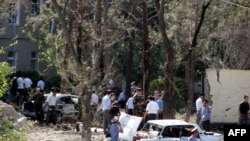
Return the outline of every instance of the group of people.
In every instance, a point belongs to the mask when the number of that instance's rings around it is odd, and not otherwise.
[[[145,122],[148,120],[163,119],[163,102],[161,93],[159,90],[155,90],[153,96],[149,96],[145,99],[143,94],[142,93],[142,89],[137,86],[135,82],[131,82],[131,95],[126,102],[125,100],[124,102],[124,91],[122,91],[118,97],[118,99],[116,99],[116,95],[113,91],[109,90],[105,93],[105,96],[103,96],[101,104],[102,105],[103,119],[103,130],[105,135],[111,137],[112,141],[117,141],[119,136],[119,132],[122,132],[122,129],[118,120],[119,118],[118,119],[119,114],[111,108],[116,106],[114,105],[120,105],[125,104],[125,112],[130,115],[133,115],[143,117],[143,118]],[[141,127],[142,127],[144,123],[142,122],[140,126]],[[92,98],[93,100],[93,96],[92,94]]]
[[[205,99],[205,98],[204,94],[199,94],[201,95],[197,98],[196,103],[196,123],[202,127],[205,131],[210,131],[210,124],[211,114],[212,108],[209,103],[209,100]]]
[[[46,111],[46,115],[45,120],[46,125],[49,125],[49,122],[51,122],[55,125],[57,120],[56,117],[57,117],[56,112],[56,89],[55,87],[51,88],[51,94],[49,94],[45,100],[44,95],[44,93],[45,83],[42,77],[39,78],[39,80],[35,86],[35,90],[34,92],[31,90],[34,86],[33,82],[28,76],[23,74],[19,74],[18,77],[13,77],[11,81],[10,82],[10,91],[15,103],[20,106],[24,103],[25,103],[29,106],[30,105],[26,103],[28,103],[32,102],[34,106],[35,116],[36,120],[41,124],[43,124],[44,120],[44,111]]]
[[[102,104],[103,120],[103,130],[106,137],[111,137],[112,141],[117,141],[119,137],[119,132],[121,132],[123,131],[121,127],[118,119],[119,119],[117,111],[115,111],[116,105],[118,104],[118,100],[116,100],[116,96],[114,92],[110,90],[107,90],[107,91],[102,99],[101,106]]]
[[[51,92],[47,97],[45,100],[44,96],[39,87],[37,87],[35,92],[36,93],[31,96],[30,100],[34,102],[34,107],[36,118],[36,119],[39,123],[41,126],[44,122],[44,112],[46,112],[45,123],[48,127],[49,125],[49,123],[52,122],[55,126],[57,122],[56,104],[56,97],[57,91],[55,87],[53,87],[51,88]]]
[[[31,93],[31,89],[33,85],[33,82],[27,75],[23,74],[19,74],[18,77],[13,77],[10,82],[10,91],[11,99],[14,99],[14,102],[19,106],[23,104],[23,102],[27,102],[29,99]],[[40,89],[42,93],[45,87],[45,83],[42,79],[42,76],[37,83],[36,87],[40,88]]]
[[[196,103],[196,123],[202,127],[205,131],[209,131],[211,130],[210,126],[210,122],[211,116],[212,108],[210,105],[210,104],[209,100],[205,99],[204,94],[202,94],[197,98]],[[249,97],[246,95],[244,95],[242,103],[241,101],[238,108],[238,115],[239,125],[248,125],[250,124],[249,120],[250,108],[249,101]]]

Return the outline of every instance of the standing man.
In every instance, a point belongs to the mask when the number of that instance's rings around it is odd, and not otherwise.
[[[43,107],[42,106],[44,101],[44,97],[42,93],[40,92],[40,88],[36,88],[35,94],[31,97],[31,100],[35,101],[34,102],[34,108],[36,116],[37,121],[39,121],[40,125],[43,123],[44,117]]]
[[[210,131],[210,121],[212,108],[213,107],[209,106],[209,102],[208,100],[204,100],[204,105],[201,112],[201,116],[202,126],[205,131]]]
[[[145,100],[143,95],[142,94],[142,90],[143,89],[139,88],[135,91],[135,93],[133,97],[134,113],[135,116],[144,117],[145,107]]]
[[[125,90],[121,91],[118,97],[118,101],[120,108],[125,108],[125,102],[126,104],[125,100],[125,96],[124,91]]]
[[[113,91],[107,91],[106,94],[102,99],[102,103],[103,119],[103,130],[105,135],[108,135],[108,127],[110,126],[111,122],[111,116],[110,112],[111,104],[111,100],[110,96],[112,92]]]
[[[18,104],[22,105],[22,102],[25,100],[27,100],[26,97],[24,90],[25,86],[24,78],[23,75],[20,75],[17,79],[17,83],[18,87],[17,85],[17,90],[19,94],[17,97],[17,105],[20,105]]]
[[[114,116],[111,121],[113,123],[110,125],[109,134],[110,132],[111,141],[119,141],[119,132],[122,133],[123,133],[123,130],[120,124],[119,119],[117,116]]]
[[[40,88],[40,92],[43,93],[44,91],[45,86],[45,82],[44,82],[42,77],[40,77],[38,82],[37,83],[37,87]]]
[[[94,89],[92,92],[90,104],[92,108],[96,111],[99,101],[99,97],[98,96],[95,92]]]
[[[56,106],[56,89],[57,88],[53,87],[51,88],[51,92],[48,96],[45,102],[45,106],[47,111],[46,118],[46,124],[48,127],[50,120],[52,121],[55,126],[57,121]]]
[[[197,99],[196,102],[196,122],[198,125],[202,125],[200,124],[201,120],[201,112],[203,105],[204,94],[203,93],[201,94],[200,95]]]
[[[33,84],[32,80],[28,77],[27,76],[26,74],[24,78],[25,86],[25,92],[28,99],[30,98],[28,98],[30,93],[32,84]]]
[[[248,114],[250,113],[249,109],[250,111],[250,109],[248,101],[249,101],[249,97],[246,95],[244,95],[244,100],[240,103],[238,112],[239,122],[240,125],[249,125],[249,118]]]
[[[163,106],[164,108],[162,97],[160,93],[159,92],[157,96],[156,94],[157,98],[156,96],[156,101],[159,107],[158,118],[159,119],[163,119]]]
[[[134,95],[135,91],[140,87],[138,87],[136,82],[134,81],[132,82],[131,83],[131,93],[133,93]]]
[[[149,101],[146,107],[146,111],[144,117],[144,118],[146,121],[151,120],[153,120],[158,119],[159,107],[157,103],[157,102],[154,101],[154,97],[152,96],[148,96],[148,99]]]
[[[127,100],[126,105],[126,113],[130,115],[133,115],[133,111],[134,107],[133,102],[133,95]]]
[[[94,118],[95,113],[96,113],[99,101],[99,98],[93,89],[92,91],[90,103],[91,109],[91,117]]]

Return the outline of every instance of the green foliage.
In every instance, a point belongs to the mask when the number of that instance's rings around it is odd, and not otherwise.
[[[164,82],[163,78],[158,78],[156,79],[155,79],[151,81],[150,82],[149,94],[153,94],[154,90],[163,90],[163,86]]]
[[[175,82],[177,89],[178,87],[179,95],[176,96],[174,102],[175,100],[175,107],[178,112],[181,108],[183,108],[187,106],[188,95],[187,92],[186,83],[185,79],[179,77],[175,77]]]
[[[61,76],[59,75],[55,75],[57,76],[54,76],[50,78],[47,80],[46,81],[46,89],[48,93],[50,89],[52,87],[57,87],[60,91],[61,85]]]
[[[0,125],[0,141],[27,141],[26,132],[29,127],[30,126],[23,127],[18,129],[14,129],[13,127],[13,123],[11,121],[7,121]]]
[[[7,62],[0,62],[0,97],[7,92],[9,84],[8,86],[8,83],[7,76],[13,71],[13,67],[12,69]]]

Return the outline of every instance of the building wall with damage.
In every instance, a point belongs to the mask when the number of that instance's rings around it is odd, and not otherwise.
[[[250,96],[250,71],[240,70],[217,69],[207,69],[206,71],[205,86],[205,97],[211,101],[212,107],[213,109],[211,115],[211,122],[214,123],[237,123],[238,121],[238,109],[239,103],[243,100],[243,96],[246,95]]]

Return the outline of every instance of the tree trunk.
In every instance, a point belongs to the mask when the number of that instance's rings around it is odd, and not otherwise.
[[[126,65],[125,80],[126,80],[125,93],[126,101],[131,95],[131,77],[133,65],[133,59],[134,53],[133,53],[135,45],[134,43],[135,41],[134,42],[135,36],[135,30],[129,30],[127,31],[128,35],[128,56],[126,61]],[[134,15],[135,9],[136,6],[134,4],[131,8],[131,15]],[[134,21],[132,21],[132,18],[128,20],[131,20],[130,24],[131,28],[132,27],[136,26],[132,23],[134,23]]]
[[[134,42],[135,34],[134,30],[132,31],[131,31],[129,38],[128,53],[127,61],[126,65],[125,80],[126,80],[125,95],[126,99],[128,99],[131,95],[131,75],[132,69],[131,69],[133,66],[133,58]]]
[[[185,121],[189,121],[190,119],[191,114],[193,105],[194,97],[194,85],[195,69],[195,51],[193,51],[188,59],[185,64],[185,73],[187,89],[188,95],[187,110],[186,114]],[[190,46],[186,47],[189,48],[189,47]]]
[[[195,49],[197,44],[197,40],[200,30],[201,27],[204,20],[206,10],[210,4],[210,2],[206,3],[208,4],[202,6],[201,16],[199,21],[197,25],[197,22],[196,22],[195,31],[193,36],[191,45],[187,47],[187,50],[188,54],[181,60],[185,60],[186,62],[185,71],[186,77],[186,81],[188,93],[189,98],[188,99],[188,103],[186,115],[185,120],[188,121],[190,120],[190,116],[192,111],[193,102],[194,98],[194,85],[195,67]],[[198,16],[198,12],[196,12],[197,14]],[[199,20],[195,20],[197,21]]]
[[[149,88],[150,84],[150,46],[151,46],[149,37],[148,20],[148,12],[147,1],[144,0],[143,3],[143,46],[144,44],[143,53],[143,93],[145,97],[145,99],[148,95]]]
[[[155,0],[155,4],[156,6],[159,23],[159,30],[161,34],[164,47],[165,47],[167,52],[166,57],[166,59],[164,67],[164,74],[165,72],[164,81],[164,94],[163,98],[164,104],[164,109],[163,114],[164,112],[164,118],[174,118],[175,116],[175,110],[173,106],[174,104],[174,100],[173,100],[176,93],[175,89],[174,76],[174,52],[173,48],[170,43],[169,39],[167,35],[166,30],[164,18],[164,8],[165,0]]]

